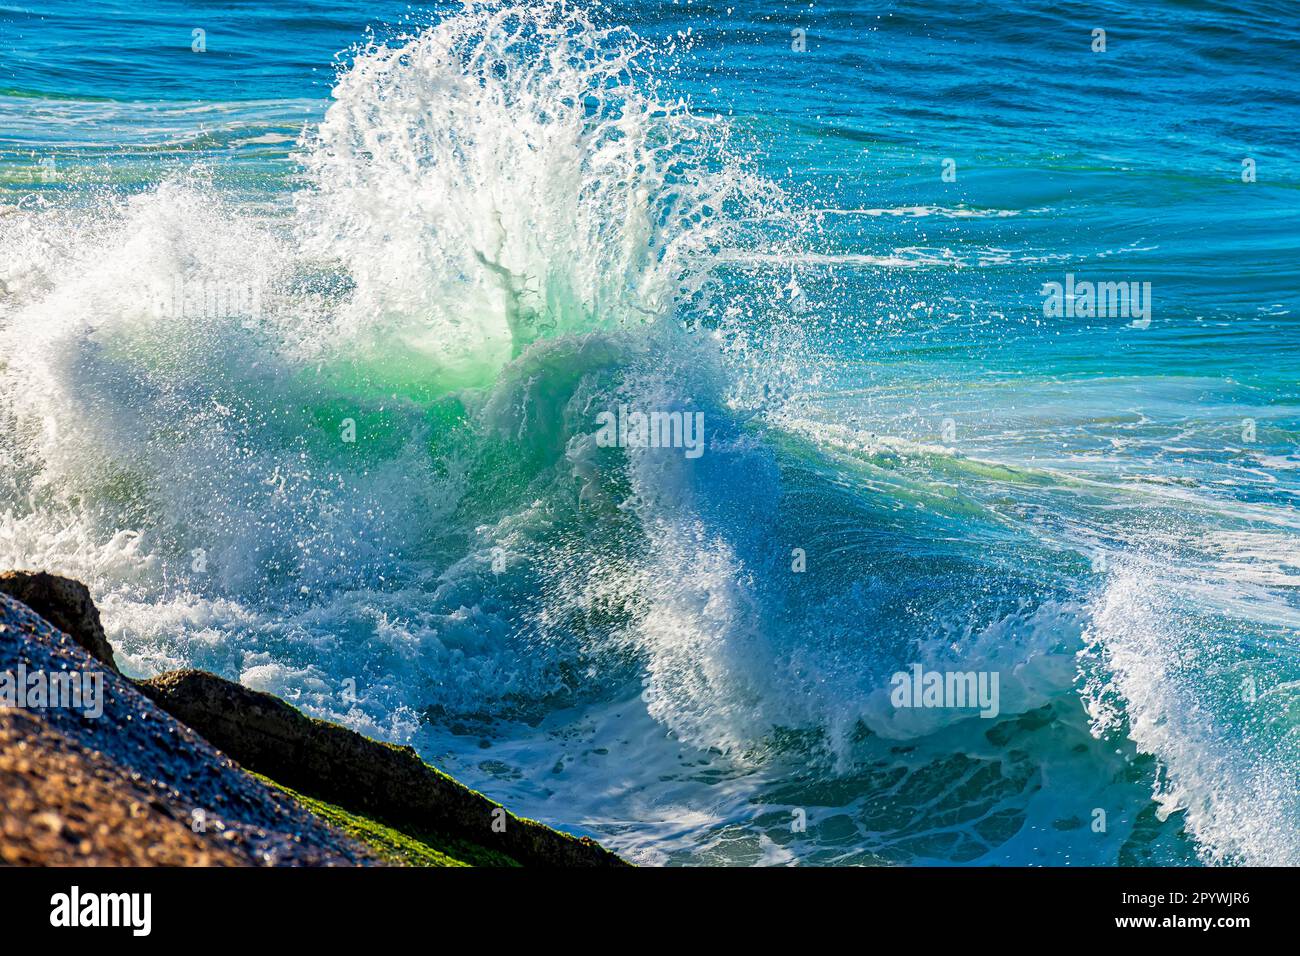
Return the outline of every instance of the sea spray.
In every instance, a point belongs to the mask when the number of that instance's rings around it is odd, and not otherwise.
[[[782,205],[780,191],[730,156],[730,126],[662,95],[644,63],[652,48],[625,28],[604,25],[580,7],[561,4],[508,5],[471,3],[464,11],[410,37],[361,47],[340,74],[323,121],[305,137],[298,155],[309,187],[297,193],[303,250],[345,267],[355,287],[336,320],[368,376],[400,381],[399,360],[450,384],[487,384],[498,369],[538,338],[616,329],[664,320],[710,296],[721,257],[754,241],[753,220],[767,218]]]
[[[3,507],[3,562],[58,567],[94,582],[122,655],[137,672],[188,664],[227,673],[384,736],[406,738],[416,713],[534,715],[557,703],[609,695],[637,661],[657,674],[656,718],[700,744],[743,749],[769,726],[753,687],[765,641],[748,611],[728,625],[717,611],[758,607],[745,564],[762,542],[753,536],[738,555],[723,515],[710,516],[717,554],[684,579],[663,561],[693,541],[698,518],[670,502],[696,479],[628,448],[601,449],[593,409],[628,405],[698,409],[736,449],[713,465],[711,483],[741,469],[772,478],[771,453],[738,439],[727,348],[743,356],[745,324],[780,325],[786,305],[762,283],[737,283],[724,273],[744,250],[764,247],[787,276],[792,267],[771,237],[795,219],[781,190],[733,155],[730,124],[662,92],[647,64],[652,45],[573,6],[474,4],[428,29],[352,52],[321,124],[304,136],[297,153],[305,180],[287,216],[245,206],[196,166],[145,192],[5,223],[7,295],[0,305],[0,407],[11,422],[4,445],[20,462]],[[159,308],[158,290],[257,289],[257,297],[226,296],[214,307]],[[717,659],[706,682],[691,677],[706,646]]]

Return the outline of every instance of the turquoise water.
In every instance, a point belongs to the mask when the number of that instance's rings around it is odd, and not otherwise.
[[[615,3],[566,7],[374,3],[51,3],[0,9],[0,565],[49,567],[90,582],[128,671],[203,666],[371,734],[403,742],[523,813],[591,835],[643,862],[682,864],[1294,864],[1300,862],[1300,391],[1297,11],[1286,3],[1120,5]],[[998,675],[998,709],[896,707],[891,677],[913,667]],[[597,415],[616,408],[704,416],[704,452],[603,445]],[[1074,281],[1150,289],[1127,310],[1047,309],[1044,285]]]

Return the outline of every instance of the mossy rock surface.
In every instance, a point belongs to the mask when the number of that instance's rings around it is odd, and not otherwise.
[[[254,774],[257,778],[295,801],[304,808],[370,849],[382,860],[393,865],[421,867],[460,867],[476,865],[472,860],[473,854],[456,845],[455,841],[431,835],[421,839],[378,821],[345,810],[333,804],[303,795],[280,785],[266,777]],[[507,865],[513,862],[500,859],[479,861]]]
[[[388,828],[451,858],[479,865],[566,866],[623,866],[627,863],[589,838],[578,838],[508,812],[502,806],[422,761],[414,749],[378,742],[339,725],[309,717],[275,696],[258,692],[201,670],[180,670],[137,683],[137,687],[162,708],[198,732],[248,770],[261,774],[281,787],[356,817]]]

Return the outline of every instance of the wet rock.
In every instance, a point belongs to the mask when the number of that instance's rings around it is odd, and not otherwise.
[[[6,594],[25,605],[58,629],[71,637],[95,658],[117,672],[112,649],[105,635],[97,609],[86,586],[79,581],[43,572],[7,571],[0,574],[0,593]]]
[[[75,671],[102,678],[102,713],[90,716],[86,708],[0,709],[0,802],[13,808],[0,835],[0,862],[222,864],[342,864],[376,862],[371,850],[343,835],[299,803],[241,769],[241,765],[303,795],[393,827],[487,863],[516,863],[528,866],[620,866],[626,863],[593,840],[577,838],[508,813],[504,808],[423,762],[412,748],[383,744],[335,724],[310,718],[278,698],[201,671],[181,670],[136,683],[119,674],[90,594],[81,583],[45,573],[0,573],[0,671]]]
[[[525,866],[620,866],[626,863],[591,839],[579,839],[509,813],[498,804],[424,763],[412,748],[383,744],[336,724],[310,718],[278,698],[199,670],[180,670],[140,682],[137,686],[161,707],[197,731],[244,766],[297,791],[398,827],[421,832],[432,831],[496,851]]]
[[[376,862],[371,852],[249,774],[194,732],[154,705],[127,680],[24,605],[0,593],[0,675],[12,690],[17,676],[59,676],[65,687],[73,677],[84,691],[73,706],[70,697],[49,695],[0,709],[0,862],[23,865],[350,865]]]

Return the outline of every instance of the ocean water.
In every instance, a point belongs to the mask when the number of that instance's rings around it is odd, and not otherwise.
[[[404,744],[521,813],[595,837],[639,862],[671,864],[1300,864],[1300,8],[1281,0],[1069,4],[916,2],[455,4],[42,0],[0,6],[0,566],[47,567],[90,583],[123,666],[135,675],[194,665],[281,695],[310,712]],[[998,678],[997,716],[968,707],[897,707],[892,675],[917,667]],[[701,448],[609,446],[600,414],[621,409],[703,420]],[[1088,309],[1084,283],[1131,283],[1123,308]],[[1079,293],[1052,309],[1051,282]]]

